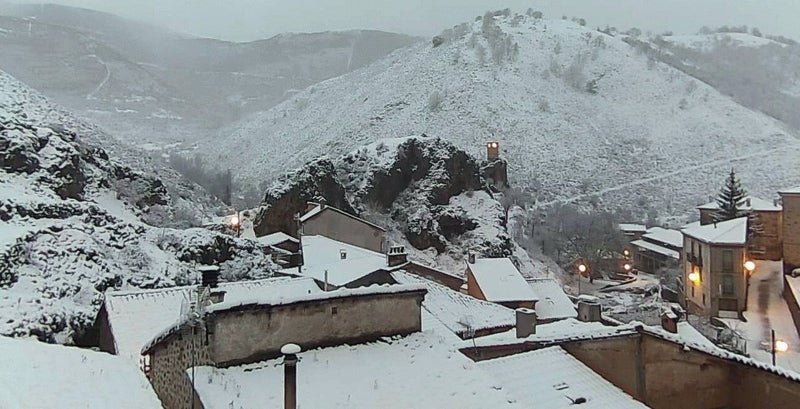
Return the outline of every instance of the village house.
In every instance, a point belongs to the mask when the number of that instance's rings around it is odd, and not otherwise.
[[[284,288],[278,293],[260,294],[250,299],[226,299],[225,295],[219,298],[198,296],[189,313],[153,337],[140,351],[149,364],[148,378],[167,409],[198,407],[194,387],[201,382],[185,371],[196,366],[209,365],[220,368],[251,363],[280,356],[282,346],[289,343],[299,344],[304,350],[320,347],[370,342],[386,337],[410,334],[421,330],[421,318],[420,307],[425,294],[424,285],[396,285],[337,290],[308,294],[304,291],[291,292]],[[213,285],[199,290],[215,292]]]
[[[782,223],[782,236],[783,234],[782,252],[784,267],[784,274],[791,274],[795,269],[800,268],[800,187],[783,189],[779,192],[783,206]]]
[[[320,235],[355,246],[371,250],[375,252],[383,252],[385,244],[384,237],[386,230],[379,226],[324,203],[309,203],[305,214],[299,217],[300,229],[300,235],[305,236]]]
[[[631,243],[632,241],[639,240],[646,232],[648,228],[644,225],[640,224],[624,223],[620,223],[618,226],[624,237],[627,243]]]
[[[467,286],[467,293],[476,298],[500,304],[510,308],[523,308],[534,309],[538,298],[534,291],[527,283],[519,271],[509,258],[477,258],[472,252],[468,257],[466,270]]]
[[[782,256],[783,208],[777,201],[768,201],[752,196],[746,196],[739,204],[738,209],[750,217],[751,231],[751,236],[748,241],[748,251],[751,258],[758,260],[781,260]],[[713,224],[715,214],[720,208],[716,201],[698,207],[700,214],[700,225]]]
[[[664,268],[678,268],[683,246],[683,234],[678,230],[662,228],[663,227],[651,227],[638,239],[630,242],[630,250],[634,268],[638,270],[651,273],[655,273]]]
[[[748,256],[746,245],[747,241],[747,216],[735,219],[704,225],[695,223],[683,228],[682,232],[684,236],[682,290],[681,299],[683,306],[693,313],[711,316],[730,316],[738,317],[746,309],[749,278],[744,266]]]

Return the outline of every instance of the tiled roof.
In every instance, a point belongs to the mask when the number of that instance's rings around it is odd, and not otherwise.
[[[499,328],[506,328],[515,326],[515,311],[497,304],[481,300],[450,289],[442,285],[406,272],[400,271],[393,273],[393,277],[400,283],[411,283],[424,284],[428,291],[423,302],[423,308],[434,316],[452,332],[461,336],[465,336],[472,331],[484,331]]]
[[[691,227],[686,227],[682,229],[683,234],[697,239],[705,243],[722,245],[726,244],[733,245],[744,245],[746,241],[747,231],[747,216],[734,219],[705,225],[699,225]]]
[[[477,258],[474,263],[469,263],[468,266],[481,290],[488,301],[497,302],[524,301],[534,301],[538,299],[532,288],[527,284],[524,278],[509,258]]]
[[[598,409],[613,408],[617,409],[632,408],[648,408],[646,406],[606,380],[559,346],[553,346],[536,350],[478,362],[478,366],[500,382],[501,387],[526,407],[555,409],[562,408],[567,409],[575,407],[590,409]],[[583,397],[587,402],[575,406],[571,400]]]
[[[107,313],[116,348],[117,354],[138,362],[144,345],[162,331],[182,320],[181,313],[189,303],[196,286],[186,286],[162,289],[129,291],[110,291],[105,294],[104,307]],[[225,300],[229,302],[277,293],[287,296],[322,292],[312,279],[281,277],[260,280],[220,283],[219,289],[226,291]]]
[[[550,278],[535,278],[526,280],[538,297],[538,301],[535,305],[535,309],[538,319],[546,320],[553,319],[573,318],[577,317],[577,312],[575,306],[566,294],[557,280]]]

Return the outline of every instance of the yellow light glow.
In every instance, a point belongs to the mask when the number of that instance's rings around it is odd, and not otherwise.
[[[493,144],[492,142],[492,147],[495,148],[499,147],[498,146],[498,143],[494,142]]]
[[[240,221],[238,216],[236,215],[232,215],[230,219],[230,225],[235,228],[235,227],[239,225]]]
[[[776,340],[775,343],[775,351],[778,352],[787,352],[789,347],[787,342],[782,340]]]
[[[581,264],[579,265],[578,266],[578,270],[580,273],[584,273],[588,270],[587,269],[586,265],[582,264]]]
[[[629,256],[630,254],[629,250],[627,249],[625,249],[623,253],[625,257],[626,256]]]
[[[626,263],[623,267],[625,271],[630,271],[632,267],[631,265]]]
[[[698,283],[700,279],[700,275],[696,272],[691,272],[688,276],[689,280],[695,283]]]
[[[751,261],[753,260],[749,260],[744,263],[744,267],[748,272],[752,272],[755,270],[756,266],[755,262]]]

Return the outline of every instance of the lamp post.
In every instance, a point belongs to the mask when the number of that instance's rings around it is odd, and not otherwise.
[[[771,329],[771,351],[772,365],[775,366],[776,364],[776,352],[786,352],[788,349],[788,343],[783,340],[775,340],[775,333],[774,329]]]
[[[578,285],[579,295],[581,295],[581,279],[582,275],[588,271],[588,266],[582,261],[578,264],[577,268],[578,272]]]
[[[241,222],[239,214],[239,210],[238,212],[237,210],[235,214],[231,216],[229,223],[230,223],[231,228],[235,229],[236,233],[236,237],[240,237],[240,230]]]

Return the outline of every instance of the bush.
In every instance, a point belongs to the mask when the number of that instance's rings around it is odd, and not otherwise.
[[[443,102],[443,98],[441,94],[438,90],[434,90],[430,95],[428,99],[428,102],[426,107],[428,112],[435,112],[439,110],[442,102]]]

